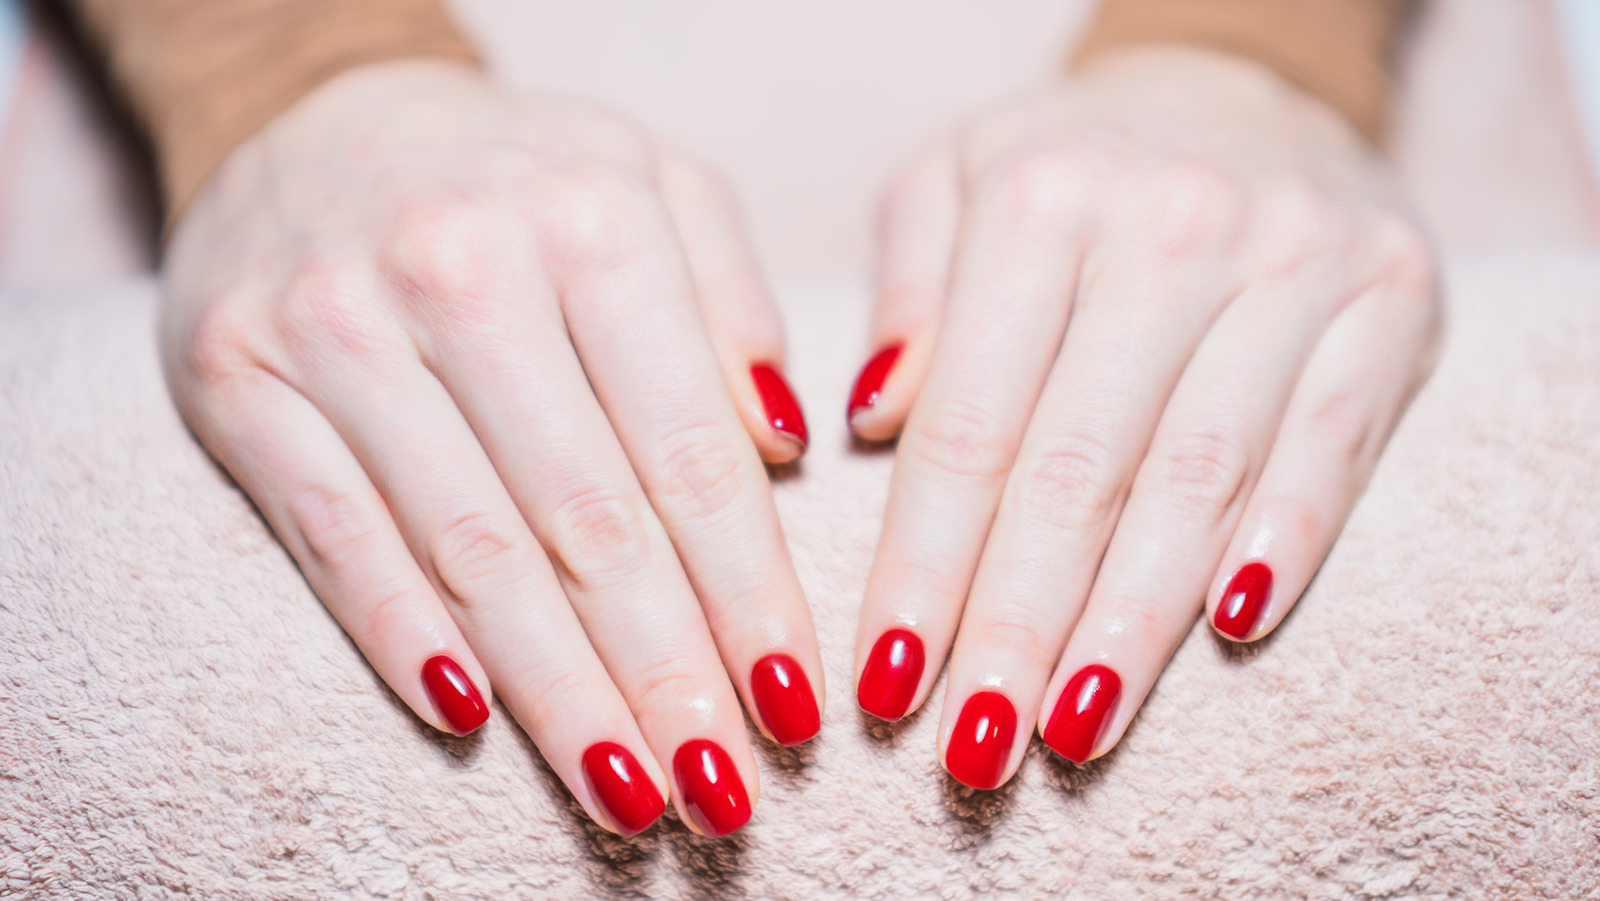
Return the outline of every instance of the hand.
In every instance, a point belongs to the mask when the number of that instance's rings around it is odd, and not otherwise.
[[[952,654],[939,742],[946,770],[967,785],[993,789],[1017,770],[1034,724],[1052,749],[1082,763],[1115,745],[1203,604],[1223,638],[1251,642],[1275,628],[1304,589],[1342,527],[1401,411],[1432,367],[1441,321],[1431,249],[1399,200],[1388,169],[1331,110],[1257,66],[1203,50],[1147,47],[1105,56],[1077,78],[984,115],[913,166],[892,190],[883,216],[881,289],[872,332],[877,355],[864,370],[851,402],[851,427],[867,440],[901,435],[883,530],[866,592],[857,648],[858,698],[864,710],[895,720],[924,701],[947,651]]]
[[[759,783],[738,699],[768,734],[787,744],[808,739],[819,727],[821,671],[813,625],[783,540],[762,461],[787,461],[802,453],[807,431],[782,376],[782,328],[723,192],[705,173],[613,116],[568,101],[508,98],[467,67],[432,60],[362,66],[322,86],[234,151],[177,224],[168,259],[161,345],[172,393],[199,437],[251,497],[374,668],[420,718],[460,734],[485,721],[491,684],[560,777],[598,823],[627,835],[646,828],[672,796],[684,821],[705,834],[726,834],[747,820]]]

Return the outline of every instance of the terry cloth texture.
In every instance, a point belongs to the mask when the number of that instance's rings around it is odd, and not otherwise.
[[[630,843],[592,826],[501,708],[476,737],[443,738],[413,717],[374,676],[251,507],[185,431],[164,391],[152,343],[154,286],[144,280],[102,291],[0,295],[0,898],[939,898],[1356,899],[1575,899],[1600,895],[1600,254],[1524,251],[1452,258],[1449,343],[1438,372],[1408,413],[1339,543],[1297,611],[1260,647],[1236,653],[1197,622],[1118,750],[1084,769],[1059,761],[1034,743],[1017,779],[996,793],[970,792],[941,774],[934,750],[942,686],[923,712],[894,727],[861,717],[850,698],[855,619],[892,464],[890,454],[852,449],[838,414],[864,343],[864,287],[849,281],[779,284],[792,336],[791,375],[814,425],[812,449],[799,470],[776,477],[776,498],[822,637],[829,703],[820,739],[794,752],[757,740],[764,789],[752,823],[730,840],[702,840],[670,820]]]

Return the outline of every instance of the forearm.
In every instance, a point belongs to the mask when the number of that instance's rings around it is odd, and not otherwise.
[[[1379,139],[1386,119],[1394,54],[1416,0],[1106,0],[1073,58],[1079,64],[1118,47],[1148,43],[1179,43],[1209,47],[1259,62],[1338,110],[1369,139]]]
[[[91,38],[103,52],[110,75],[154,147],[169,221],[180,212],[207,176],[233,147],[314,88],[341,72],[365,63],[416,56],[477,60],[476,52],[455,27],[439,0],[67,0]]]

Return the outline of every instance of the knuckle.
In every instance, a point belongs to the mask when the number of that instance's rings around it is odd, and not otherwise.
[[[443,587],[460,603],[469,606],[483,601],[497,589],[525,572],[530,553],[527,540],[519,535],[520,528],[500,515],[475,513],[462,517],[434,535],[428,545],[429,560]]]
[[[581,587],[592,590],[616,579],[620,574],[632,571],[648,558],[651,545],[642,513],[639,509],[608,486],[590,486],[568,492],[564,500],[552,511],[547,544],[555,564]]]
[[[394,276],[402,301],[424,305],[452,319],[491,324],[499,318],[494,275],[509,261],[526,257],[516,246],[519,225],[503,215],[456,202],[420,204],[400,213],[384,243],[381,258],[384,269]]]
[[[1352,231],[1345,209],[1319,188],[1296,179],[1273,185],[1266,191],[1262,206],[1263,265],[1267,273],[1272,274],[1296,271],[1332,255],[1348,243]]]
[[[1022,228],[1053,225],[1086,208],[1099,168],[1087,154],[1053,148],[1026,152],[998,164],[986,178],[984,187],[998,199],[1006,222]]]
[[[630,681],[633,706],[640,710],[669,710],[683,707],[686,702],[704,693],[704,686],[689,662],[695,656],[686,648],[670,649],[658,648],[653,656],[653,660],[638,671]]]
[[[630,251],[651,207],[650,193],[644,185],[604,164],[572,163],[553,171],[540,187],[540,210],[543,229],[549,246],[570,259],[595,264],[618,260]]]
[[[1194,252],[1198,247],[1224,239],[1233,232],[1242,210],[1242,193],[1233,180],[1213,165],[1196,161],[1181,161],[1166,164],[1150,181],[1147,191],[1149,219],[1142,227],[1155,249],[1167,257],[1178,257]]]
[[[1046,672],[1059,656],[1061,642],[1049,640],[1041,633],[1036,623],[1040,615],[1035,611],[1014,605],[1004,605],[989,612],[989,616],[978,629],[978,639],[982,647],[1001,650],[1005,655],[1031,665],[1037,671]]]
[[[507,700],[516,704],[519,721],[526,717],[529,734],[536,738],[549,734],[553,729],[570,728],[571,723],[566,720],[574,713],[575,700],[594,697],[598,688],[588,676],[575,667],[555,665],[535,665],[532,671],[509,680],[513,690],[507,692]]]
[[[286,343],[291,352],[302,354],[326,352],[357,359],[371,359],[381,354],[388,345],[390,335],[379,322],[375,309],[368,299],[370,287],[351,264],[333,261],[306,264],[288,282],[279,308],[282,328]]]
[[[376,535],[380,526],[380,519],[373,506],[349,494],[321,487],[311,487],[299,493],[287,506],[290,519],[314,565],[327,570],[336,569]]]
[[[1015,499],[1025,518],[1060,531],[1076,532],[1091,529],[1109,522],[1123,495],[1124,487],[1114,455],[1103,441],[1085,433],[1057,437],[1038,454],[1018,481]]]
[[[1348,392],[1336,392],[1318,400],[1307,413],[1301,427],[1305,434],[1319,445],[1332,449],[1345,465],[1354,465],[1376,451],[1373,445],[1375,426],[1371,405],[1366,399]]]
[[[752,474],[749,455],[740,451],[723,429],[710,422],[692,422],[678,427],[663,437],[660,444],[663,462],[663,477],[657,496],[664,510],[674,521],[692,521],[713,518],[732,508],[737,502]]]
[[[1160,483],[1165,493],[1183,507],[1208,515],[1219,516],[1241,499],[1250,470],[1250,455],[1235,438],[1214,432],[1192,432],[1175,440],[1159,463]]]
[[[1424,301],[1432,300],[1438,293],[1437,261],[1431,242],[1415,223],[1399,215],[1384,214],[1373,229],[1378,250],[1382,279],[1402,295]]]
[[[185,371],[203,384],[217,384],[257,366],[254,322],[232,303],[220,302],[208,306],[196,319],[183,347],[182,364]]]
[[[1132,636],[1133,641],[1147,650],[1163,649],[1167,643],[1163,636],[1171,629],[1168,625],[1169,615],[1167,606],[1146,595],[1126,593],[1120,593],[1107,599],[1113,630],[1121,634]]]
[[[993,414],[976,405],[957,401],[950,401],[914,421],[906,443],[909,456],[932,472],[960,480],[998,480],[1006,475],[1007,465],[1000,448],[1000,429]]]

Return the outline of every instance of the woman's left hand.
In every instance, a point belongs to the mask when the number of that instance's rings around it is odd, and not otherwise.
[[[1098,59],[1078,78],[990,113],[943,142],[899,180],[886,204],[873,357],[851,397],[851,428],[867,440],[901,436],[882,536],[867,588],[857,647],[858,698],[864,710],[893,721],[924,702],[947,652],[952,655],[938,746],[947,771],[967,785],[993,789],[1016,772],[1036,722],[1050,748],[1081,763],[1115,746],[1201,607],[1225,639],[1252,642],[1274,629],[1301,594],[1341,529],[1401,411],[1430,371],[1442,330],[1433,251],[1398,198],[1388,166],[1329,108],[1256,65],[1204,50],[1173,48],[1128,49]]]

